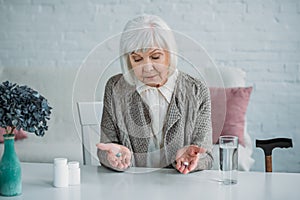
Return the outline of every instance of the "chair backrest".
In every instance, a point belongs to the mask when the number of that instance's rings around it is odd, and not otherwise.
[[[100,140],[100,127],[103,107],[103,103],[101,102],[79,102],[77,103],[78,107],[79,115],[81,126],[82,141],[83,157],[83,161],[84,165],[99,165],[99,162],[97,156],[97,150],[96,145]]]

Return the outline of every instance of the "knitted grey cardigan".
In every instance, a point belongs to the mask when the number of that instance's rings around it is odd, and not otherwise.
[[[211,116],[211,108],[210,97],[208,89],[202,82],[182,72],[179,72],[174,91],[164,121],[163,133],[164,137],[163,144],[160,149],[161,161],[161,167],[165,167],[171,165],[175,166],[175,159],[177,151],[184,146],[195,145],[206,148],[208,152],[200,157],[196,170],[210,169],[212,164],[212,139]],[[136,90],[136,86],[128,84],[121,73],[110,78],[106,84],[104,98],[104,105],[101,126],[101,135],[100,142],[105,143],[117,143],[126,146],[132,153],[131,166],[144,167],[147,165],[147,156],[152,153],[148,151],[149,142],[152,136],[151,122],[151,118],[148,107]],[[114,169],[109,163],[106,158],[106,152],[98,149],[98,156],[101,163],[105,166]]]

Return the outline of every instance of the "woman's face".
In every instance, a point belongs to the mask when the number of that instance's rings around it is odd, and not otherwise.
[[[160,48],[149,48],[149,50],[145,52],[139,51],[141,52],[134,52],[129,55],[130,62],[136,77],[143,83],[152,87],[157,87],[161,86],[165,84],[168,78],[169,72],[169,54],[167,51]]]

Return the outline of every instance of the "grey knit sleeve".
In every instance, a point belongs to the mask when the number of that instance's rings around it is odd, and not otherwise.
[[[100,142],[103,143],[119,143],[118,135],[119,133],[114,114],[113,97],[113,87],[115,83],[120,77],[120,74],[109,79],[105,87],[103,110],[102,116],[101,127],[101,131]],[[106,151],[101,151],[103,150],[98,149],[97,153],[100,163],[105,166],[109,168],[113,169],[117,171],[124,171],[117,168],[112,167],[108,161],[107,159],[107,155]]]
[[[201,155],[196,168],[195,171],[200,170],[210,169],[212,166],[213,157],[212,156],[212,136],[211,115],[211,103],[209,91],[207,87],[203,84],[201,84],[200,87],[199,91],[200,91],[198,95],[200,103],[198,110],[196,123],[195,126],[192,137],[191,145],[197,145],[206,149],[208,151],[207,152]]]

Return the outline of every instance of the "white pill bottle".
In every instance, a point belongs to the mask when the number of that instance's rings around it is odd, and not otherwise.
[[[54,159],[53,172],[53,183],[54,187],[68,187],[69,181],[69,171],[67,163],[67,159],[65,158],[56,158]]]
[[[75,161],[73,161],[68,163],[69,173],[69,185],[79,185],[80,183],[80,171],[79,162]]]

